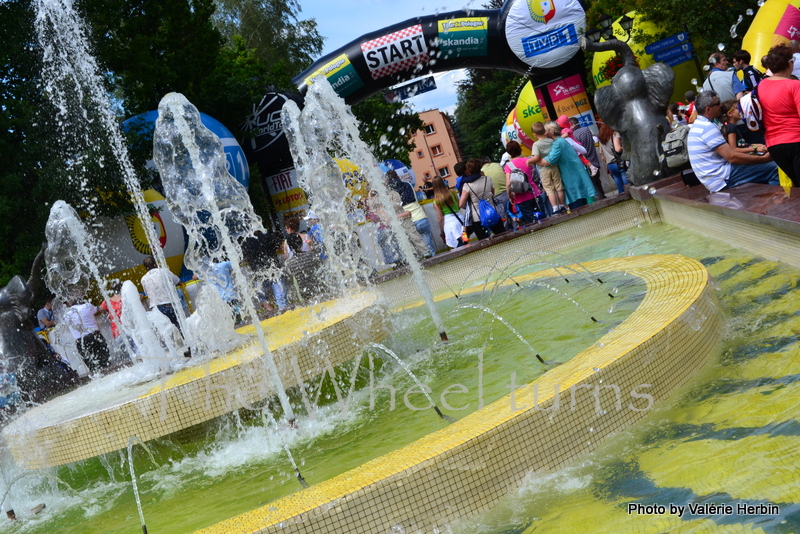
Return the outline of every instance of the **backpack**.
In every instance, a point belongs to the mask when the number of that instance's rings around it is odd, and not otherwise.
[[[757,95],[757,86],[751,92],[746,94],[739,100],[738,105],[742,119],[750,131],[757,132],[763,132],[763,110]]]
[[[482,226],[488,229],[500,222],[500,217],[495,207],[485,199],[481,198],[480,197],[478,205],[478,213],[480,222]],[[468,183],[466,185],[473,196],[474,193]]]
[[[518,194],[532,192],[532,189],[528,181],[528,176],[514,165],[512,160],[509,160],[508,164],[511,169],[510,177],[509,190],[511,193]]]
[[[689,162],[689,158],[687,142],[687,138],[691,127],[687,125],[682,125],[667,133],[662,143],[662,147],[666,160],[667,166],[671,168],[681,167]]]

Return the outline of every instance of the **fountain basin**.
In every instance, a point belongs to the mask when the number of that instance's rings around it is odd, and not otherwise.
[[[493,505],[529,472],[554,471],[597,447],[604,437],[628,426],[645,416],[654,402],[661,401],[693,375],[707,361],[720,337],[721,316],[708,272],[699,262],[680,256],[650,256],[594,261],[582,265],[594,273],[622,271],[642,279],[647,285],[646,297],[634,313],[599,342],[516,393],[513,404],[509,395],[443,429],[398,450],[317,485],[200,531],[204,533],[299,532],[386,532],[395,529],[430,531],[452,520]],[[517,281],[560,276],[554,269],[514,277]],[[615,398],[617,390],[622,396],[618,405]]]
[[[2,436],[18,465],[27,469],[36,469],[79,461],[124,448],[132,435],[146,441],[168,435],[273,396],[275,392],[265,366],[260,345],[253,339],[230,353],[180,370],[168,376],[152,378],[142,383],[120,383],[122,377],[116,372],[26,412],[3,430]],[[328,364],[334,367],[350,359],[369,342],[379,342],[388,335],[389,327],[385,309],[378,305],[376,294],[363,294],[294,310],[262,322],[284,384],[289,388],[322,373]],[[251,334],[255,328],[251,325],[236,331],[241,334]],[[320,346],[324,347],[327,361],[316,356]]]

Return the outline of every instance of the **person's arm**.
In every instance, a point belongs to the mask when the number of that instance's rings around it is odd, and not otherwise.
[[[695,106],[688,120],[688,124],[691,124],[695,122],[697,118],[697,111]]]
[[[438,203],[434,203],[434,207],[437,215],[437,219],[439,226],[440,232],[440,236],[442,239],[442,241],[445,241],[444,224],[444,219],[443,214],[441,208]]]
[[[584,155],[587,153],[587,149],[582,145],[573,139],[567,137],[566,140],[575,150],[579,155]]]
[[[461,197],[460,195],[459,202],[459,208],[462,209],[465,207],[469,198],[469,190],[466,188],[462,188]]]
[[[549,153],[546,158],[542,159],[540,165],[550,167],[548,166],[557,165],[561,158],[563,144],[558,142],[554,142]]]
[[[41,323],[45,325],[46,328],[50,328],[54,326],[55,322],[51,320],[50,320],[43,316],[39,317],[37,313],[37,318]]]
[[[748,153],[744,153],[736,151],[727,143],[723,143],[715,148],[715,151],[729,162],[736,164],[753,164],[766,163],[772,161],[772,159],[769,153],[759,156]]]
[[[616,135],[614,136],[613,137],[613,145],[614,149],[616,152],[621,154],[623,152],[623,148],[621,140],[621,136]]]

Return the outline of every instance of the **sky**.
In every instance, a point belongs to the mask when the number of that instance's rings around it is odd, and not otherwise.
[[[423,16],[465,8],[481,8],[481,3],[473,0],[459,0],[449,3],[439,0],[298,0],[302,11],[298,16],[301,20],[312,18],[316,20],[319,33],[326,39],[321,57],[340,48],[363,35],[418,16]],[[435,73],[437,89],[411,98],[406,102],[418,112],[435,109],[445,112],[454,113],[456,98],[455,82],[464,78],[464,70]]]

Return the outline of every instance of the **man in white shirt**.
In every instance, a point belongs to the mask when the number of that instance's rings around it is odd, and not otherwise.
[[[175,287],[180,283],[180,279],[173,273],[167,269],[162,268],[158,268],[155,260],[152,256],[148,256],[143,260],[143,264],[148,272],[141,278],[141,284],[148,298],[148,301],[151,308],[155,307],[163,314],[181,331],[176,312],[173,307],[171,295],[175,291]]]
[[[698,118],[692,125],[687,138],[688,149],[691,166],[698,179],[712,193],[746,183],[761,183],[773,185],[779,185],[777,166],[772,160],[768,153],[761,155],[755,155],[751,153],[754,149],[767,150],[763,145],[735,149],[728,144],[713,121],[721,115],[721,100],[715,91],[706,91],[697,96],[695,103]]]
[[[109,349],[100,331],[94,316],[99,312],[98,308],[90,303],[75,303],[67,309],[62,320],[68,325],[71,333],[76,342],[77,347],[80,354],[90,371],[95,373],[108,366],[110,357]]]

